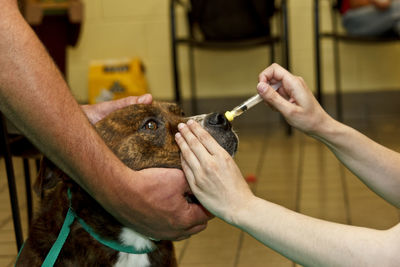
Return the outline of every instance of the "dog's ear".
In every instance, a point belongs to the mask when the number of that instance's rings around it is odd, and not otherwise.
[[[42,198],[43,198],[44,192],[46,190],[52,189],[53,188],[62,180],[63,172],[53,163],[48,159],[44,156],[41,161],[40,167],[37,178],[33,187],[36,194]]]

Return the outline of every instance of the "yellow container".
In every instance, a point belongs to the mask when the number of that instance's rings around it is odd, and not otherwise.
[[[89,69],[89,103],[93,104],[105,101],[113,100],[129,96],[136,96],[148,93],[148,85],[145,77],[143,64],[139,59],[135,58],[135,59],[111,60],[91,62]]]

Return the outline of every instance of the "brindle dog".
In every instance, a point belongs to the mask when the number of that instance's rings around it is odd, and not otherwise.
[[[29,236],[17,262],[17,266],[41,266],[48,252],[56,240],[62,226],[70,205],[77,215],[99,235],[104,239],[135,246],[139,242],[146,247],[156,247],[154,251],[147,254],[136,255],[119,252],[101,244],[82,228],[81,224],[75,220],[71,226],[71,231],[56,261],[55,266],[176,266],[173,244],[169,241],[153,241],[123,226],[107,212],[88,194],[65,174],[44,158],[38,179],[41,190],[41,200],[40,209],[35,218],[30,229]],[[179,107],[174,104],[160,102],[149,105],[133,105],[114,112],[99,122],[95,126],[99,134],[114,153],[129,167],[135,170],[154,167],[181,168],[180,151],[174,139],[178,123],[187,121]],[[219,143],[232,155],[236,150],[238,141],[229,123],[223,115],[215,113],[193,117],[202,124]],[[130,243],[122,238],[127,233],[136,240]],[[72,198],[70,203],[67,194],[68,188],[72,194]]]

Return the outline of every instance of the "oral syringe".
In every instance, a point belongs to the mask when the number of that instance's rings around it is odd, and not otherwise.
[[[236,107],[230,111],[226,111],[225,114],[224,114],[228,121],[232,122],[234,118],[239,116],[263,100],[261,96],[258,94],[255,95]],[[278,82],[278,83],[270,85],[274,90],[278,90],[281,86],[281,82]]]

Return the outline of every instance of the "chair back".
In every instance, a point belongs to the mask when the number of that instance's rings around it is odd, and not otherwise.
[[[228,5],[226,0],[190,0],[191,7],[188,13],[191,33],[192,37],[197,40],[220,41],[225,41],[249,39],[270,36],[270,19],[275,11],[275,0],[230,0]]]

